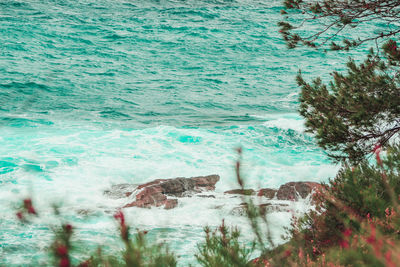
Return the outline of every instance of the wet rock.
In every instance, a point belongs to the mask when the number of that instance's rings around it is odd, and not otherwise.
[[[167,199],[165,202],[164,208],[167,209],[171,209],[175,208],[178,204],[178,200],[176,199]]]
[[[210,176],[205,176],[195,177],[189,178],[192,179],[194,182],[195,180],[196,188],[201,188],[204,190],[209,190],[207,191],[215,190],[215,184],[220,180],[220,176],[218,175],[208,175]]]
[[[224,194],[232,194],[247,195],[251,195],[255,194],[255,191],[252,189],[236,189],[232,190],[229,190],[224,192]]]
[[[148,208],[152,206],[156,206],[156,207],[164,205],[167,198],[162,192],[162,190],[159,186],[155,185],[156,186],[152,185],[153,186],[146,187],[141,190],[136,196],[136,201],[133,202],[124,206],[124,208],[126,207],[130,207],[134,206],[144,208]]]
[[[264,203],[257,205],[257,206],[261,214],[265,214],[269,212],[289,212],[289,205],[284,203]],[[247,212],[248,204],[246,203],[242,203],[237,207],[233,208],[230,214],[238,216],[247,216]]]
[[[155,180],[154,180],[150,182],[137,186],[137,189],[140,189],[154,185],[160,184],[161,183],[167,180],[168,179],[157,179]]]
[[[197,195],[197,197],[204,198],[216,198],[215,195]]]
[[[262,189],[260,189],[257,194],[257,196],[261,196],[265,197],[269,199],[273,199],[275,196],[278,190],[274,189],[266,188]]]
[[[321,187],[321,184],[314,182],[290,182],[281,186],[278,190],[277,194],[277,198],[280,200],[298,200],[300,196],[300,198],[305,198],[310,195],[312,191],[316,189]]]
[[[154,180],[148,183],[137,186],[135,189],[140,190],[136,196],[136,200],[124,206],[125,207],[135,207],[148,208],[154,206],[156,207],[163,206],[167,209],[171,209],[177,206],[179,200],[175,199],[168,199],[167,196],[174,196],[176,197],[189,196],[196,193],[215,189],[215,184],[219,181],[220,177],[217,175],[206,176],[187,178],[161,179]]]
[[[160,183],[160,185],[162,189],[164,194],[180,197],[185,195],[185,193],[191,193],[196,190],[196,183],[194,180],[185,178],[174,178],[176,179],[166,180]]]

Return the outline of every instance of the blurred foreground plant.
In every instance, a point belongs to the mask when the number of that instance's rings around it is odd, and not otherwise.
[[[156,244],[154,243],[148,244],[146,238],[147,231],[139,231],[139,229],[132,239],[129,232],[130,228],[126,222],[124,213],[120,210],[113,215],[118,224],[121,239],[125,245],[125,249],[122,253],[122,256],[114,255],[104,255],[100,246],[97,251],[87,256],[88,259],[80,263],[73,265],[71,255],[73,250],[78,251],[78,247],[74,248],[71,239],[73,235],[73,226],[68,223],[62,223],[60,227],[53,227],[54,239],[50,247],[50,252],[53,259],[53,266],[66,267],[76,266],[81,267],[119,266],[136,267],[175,267],[177,263],[175,255],[171,253],[166,245],[162,243]],[[22,222],[29,223],[28,217],[34,216],[39,216],[34,207],[31,198],[23,199],[23,204],[16,214],[17,218]],[[60,216],[58,207],[54,206],[55,216]]]
[[[345,166],[340,170],[335,179],[324,185],[313,195],[315,208],[300,218],[293,217],[292,226],[288,231],[288,242],[278,246],[274,246],[270,233],[265,209],[254,204],[251,198],[246,198],[247,204],[247,216],[256,238],[246,255],[242,253],[243,248],[239,246],[239,231],[229,233],[222,229],[217,230],[210,235],[210,230],[206,229],[206,242],[199,247],[201,257],[197,257],[201,266],[331,266],[387,266],[391,267],[400,266],[400,212],[399,208],[400,188],[400,145],[389,147],[385,156],[381,157],[380,147],[375,147],[376,165],[365,161],[353,167]],[[240,187],[244,189],[244,181],[240,174],[240,158],[236,165],[237,180]],[[250,261],[246,261],[256,246],[261,253],[259,257]],[[234,244],[223,241],[234,237]],[[238,150],[240,156],[242,150]]]
[[[338,174],[336,178],[314,195],[316,205],[316,209],[308,213],[304,217],[294,220],[290,232],[291,239],[286,243],[267,253],[265,258],[274,266],[395,266],[400,266],[400,218],[399,214],[400,180],[400,146],[392,146],[383,160],[380,155],[380,148],[375,150],[376,160],[376,166],[365,161],[354,167],[345,166]],[[291,256],[283,258],[279,256],[289,251]]]
[[[255,266],[250,261],[250,254],[254,249],[255,243],[249,248],[239,242],[240,231],[236,228],[232,228],[230,229],[226,227],[224,221],[223,221],[220,227],[213,231],[208,227],[205,228],[206,237],[205,238],[205,242],[198,245],[198,253],[196,256],[197,261],[203,266],[211,267],[216,266]]]

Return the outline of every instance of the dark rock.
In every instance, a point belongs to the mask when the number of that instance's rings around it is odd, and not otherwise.
[[[300,196],[301,198],[305,198],[309,195],[310,195],[313,190],[321,187],[321,184],[314,182],[290,182],[285,184],[280,187],[277,193],[277,198],[280,200],[298,200]]]
[[[279,190],[267,188],[263,188],[265,189],[260,189],[257,194],[259,196],[263,196],[269,199],[271,199],[275,197],[276,193]]]
[[[189,178],[195,181],[196,187],[197,188],[202,188],[209,191],[214,190],[215,190],[215,184],[220,180],[220,176],[218,175],[208,175],[210,176],[205,176],[195,177]]]
[[[156,179],[156,180],[137,186],[137,189],[141,189],[145,187],[148,187],[152,185],[160,184],[162,182],[168,180],[166,179]]]
[[[167,198],[162,192],[162,190],[160,186],[156,185],[151,185],[153,186],[146,187],[141,190],[136,196],[136,201],[133,202],[124,206],[124,208],[127,207],[132,207],[134,206],[143,208],[147,208],[152,206],[156,206],[157,207],[165,204],[165,202]]]
[[[232,190],[229,190],[224,192],[224,194],[232,194],[247,195],[251,195],[255,194],[255,191],[252,189],[236,189]]]
[[[213,195],[197,195],[197,197],[204,198],[217,198]]]
[[[185,178],[174,178],[176,179],[166,180],[159,184],[163,190],[163,193],[169,195],[173,195],[179,197],[184,195],[184,193],[191,192],[195,191],[196,186],[196,182],[194,180]]]
[[[136,200],[135,201],[124,206],[125,207],[135,207],[148,208],[152,206],[158,207],[163,205],[167,209],[171,209],[177,206],[179,200],[175,199],[168,199],[167,196],[171,196],[179,197],[208,190],[215,190],[215,185],[220,179],[218,175],[209,175],[211,176],[206,176],[187,178],[162,179],[158,179],[145,184],[139,185],[136,189],[140,190],[136,196]]]
[[[167,199],[165,202],[165,204],[164,208],[167,209],[171,209],[175,208],[178,204],[178,200],[176,199]]]

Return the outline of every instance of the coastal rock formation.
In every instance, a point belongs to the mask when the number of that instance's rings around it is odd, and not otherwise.
[[[203,176],[187,178],[157,179],[147,183],[139,185],[125,184],[120,184],[112,186],[110,190],[103,193],[111,198],[122,198],[133,197],[136,199],[125,205],[124,208],[131,207],[138,207],[142,208],[159,207],[163,206],[166,209],[174,209],[178,204],[178,198],[188,196],[202,192],[215,190],[215,186],[220,178],[218,175],[211,175],[207,176]],[[269,199],[286,200],[297,200],[300,198],[305,198],[311,194],[316,188],[321,188],[320,183],[310,182],[289,182],[279,187],[279,189],[264,188],[257,191],[250,189],[237,189],[225,191],[224,194],[239,195],[254,196],[255,195]],[[264,205],[267,210],[285,210],[284,206],[276,204],[273,205],[266,203],[259,205]],[[198,197],[209,198],[215,198],[215,194],[197,195]],[[244,206],[242,205],[232,213],[243,213]]]
[[[321,187],[321,184],[314,182],[290,182],[281,186],[278,190],[276,195],[277,199],[282,200],[298,200],[299,197],[304,198],[305,198],[309,195],[316,189]]]
[[[264,197],[268,199],[272,199],[286,201],[290,200],[295,202],[301,198],[306,198],[316,190],[321,188],[321,184],[313,182],[290,182],[280,186],[279,189],[275,189],[267,188],[261,189],[257,192],[257,196]],[[289,204],[285,203],[280,203],[276,201],[272,203],[264,203],[256,204],[260,212],[265,213],[273,211],[276,212],[290,212]],[[237,207],[233,208],[231,212],[232,215],[245,216],[247,213],[247,203],[242,203]],[[237,189],[224,192],[228,194],[248,195],[252,191],[246,190]]]
[[[257,196],[261,196],[265,197],[269,199],[273,199],[275,196],[278,190],[274,189],[266,188],[262,189],[260,189],[257,194]]]
[[[232,194],[245,196],[249,196],[257,194],[258,198],[259,197],[267,198],[268,200],[275,199],[275,201],[271,202],[263,203],[259,203],[262,198],[256,201],[259,211],[263,213],[272,212],[290,212],[289,204],[276,202],[276,200],[289,201],[296,201],[302,198],[306,198],[316,190],[322,188],[321,184],[314,182],[290,182],[280,186],[279,189],[264,188],[257,191],[250,189],[240,189],[230,190],[223,193],[228,194]],[[230,213],[231,215],[245,216],[247,213],[247,203],[241,203],[240,205],[232,209]]]
[[[281,185],[279,189],[264,188],[257,191],[257,195],[258,196],[267,197],[265,198],[272,199],[276,197],[279,200],[298,200],[300,196],[300,198],[305,198],[312,193],[314,189],[322,187],[319,183],[313,182],[291,182]],[[254,195],[256,192],[252,189],[236,189],[223,192],[226,194],[249,195]]]
[[[215,184],[219,181],[220,177],[217,175],[211,175],[207,176],[204,176],[188,178],[160,179],[155,180],[148,183],[137,186],[135,190],[139,190],[136,196],[136,200],[124,206],[124,208],[129,207],[135,207],[148,208],[153,206],[157,207],[162,206],[167,209],[171,209],[177,206],[179,200],[175,199],[169,199],[168,196],[180,197],[189,196],[192,194],[215,189]]]

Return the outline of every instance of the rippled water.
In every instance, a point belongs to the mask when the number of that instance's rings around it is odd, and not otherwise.
[[[303,180],[324,181],[333,176],[337,168],[330,163],[311,137],[303,132],[303,122],[297,113],[298,89],[293,78],[300,67],[307,78],[319,75],[326,79],[331,69],[341,69],[346,58],[340,53],[331,54],[307,49],[287,50],[276,25],[280,18],[281,1],[228,0],[224,1],[162,1],[84,0],[26,1],[2,0],[0,4],[0,185],[0,265],[43,264],[51,236],[48,226],[57,222],[51,216],[51,203],[62,203],[65,219],[78,226],[77,238],[94,249],[96,242],[118,250],[120,246],[114,239],[116,232],[110,213],[123,203],[106,198],[102,192],[113,184],[145,182],[157,178],[220,174],[222,179],[217,185],[217,192],[236,187],[232,165],[236,158],[234,147],[244,147],[244,169],[249,187],[276,187],[288,181]],[[133,208],[126,210],[131,225],[150,230],[150,236],[167,241],[180,257],[181,265],[192,261],[196,242],[202,238],[202,226],[217,225],[223,217],[230,217],[227,210],[217,211],[214,205],[232,202],[222,196],[214,200],[182,200],[177,209],[167,211],[158,209],[140,210]],[[28,227],[16,224],[13,205],[27,194],[32,196],[43,216]],[[277,229],[290,220],[286,215],[276,214]],[[79,210],[90,210],[92,215],[85,219]],[[231,217],[231,224],[241,223],[243,219]]]

